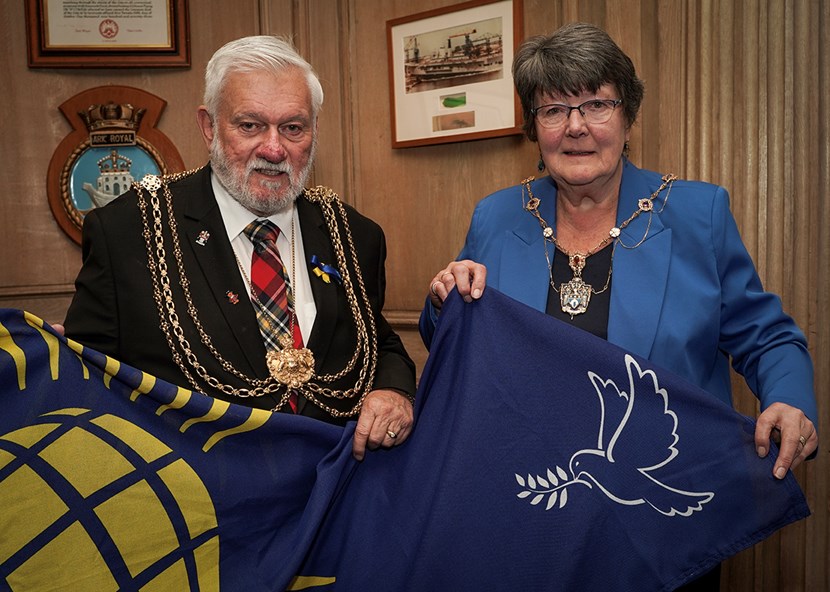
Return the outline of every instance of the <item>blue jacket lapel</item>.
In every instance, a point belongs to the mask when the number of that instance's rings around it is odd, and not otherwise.
[[[642,213],[623,230],[614,254],[612,287],[608,333],[608,340],[636,354],[646,357],[650,354],[654,341],[661,312],[670,264],[671,250],[671,230],[664,227],[657,212],[664,202],[660,199],[655,202],[655,214]],[[621,185],[617,224],[621,223],[637,210],[639,199],[649,196],[656,188],[649,185],[645,176],[626,160]]]
[[[499,271],[501,278],[498,284],[510,287],[509,292],[514,298],[542,312],[546,310],[549,282],[549,270],[546,258],[542,230],[536,218],[528,212],[522,211],[517,223],[507,233]],[[548,176],[533,182],[531,187],[534,195],[541,200],[539,208],[540,214],[550,226],[555,227],[556,199],[556,186]],[[548,252],[552,264],[555,248],[548,244]]]

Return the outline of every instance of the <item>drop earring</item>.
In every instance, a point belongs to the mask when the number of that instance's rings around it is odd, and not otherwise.
[[[544,171],[545,167],[545,164],[540,153],[540,157],[537,166],[538,171],[540,172]]]

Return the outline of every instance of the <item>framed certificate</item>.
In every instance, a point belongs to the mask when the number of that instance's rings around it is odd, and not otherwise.
[[[26,9],[29,67],[51,68],[186,67],[190,67],[189,29],[187,0],[136,0],[117,2],[106,0],[26,0]]]

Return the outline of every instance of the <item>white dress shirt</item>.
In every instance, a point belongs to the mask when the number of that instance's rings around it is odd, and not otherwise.
[[[316,305],[313,298],[304,249],[296,204],[290,210],[267,217],[280,229],[277,245],[283,264],[290,279],[294,296],[296,320],[300,328],[304,343],[308,341],[316,316]],[[252,243],[243,231],[251,221],[264,218],[252,213],[232,198],[213,172],[211,178],[212,187],[223,219],[228,238],[240,264],[244,266],[244,270],[249,281],[251,274],[251,265],[254,248]],[[250,298],[250,283],[243,278]],[[294,255],[292,259],[292,235],[294,244]]]

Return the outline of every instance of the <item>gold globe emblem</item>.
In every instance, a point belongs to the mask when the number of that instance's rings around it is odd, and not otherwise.
[[[207,489],[197,473],[165,443],[133,423],[110,414],[98,414],[87,409],[70,408],[43,415],[32,424],[0,436],[0,505],[7,510],[0,514],[0,573],[11,590],[82,589],[106,592],[124,589],[219,590],[219,540],[215,509]]]

